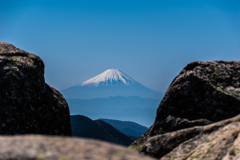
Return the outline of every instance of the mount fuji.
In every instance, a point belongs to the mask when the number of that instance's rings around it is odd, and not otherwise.
[[[81,86],[97,86],[95,87],[102,86],[107,86],[122,85],[131,86],[137,83],[137,82],[122,72],[117,69],[109,69],[104,72],[82,83]]]
[[[66,89],[60,91],[66,98],[77,99],[86,99],[103,98],[121,96],[126,97],[133,96],[137,96],[143,98],[161,99],[163,95],[163,93],[158,92],[148,88],[144,86],[130,77],[124,73],[117,69],[108,69],[102,73],[82,83]]]
[[[64,96],[68,102],[71,115],[75,115],[79,114],[84,115],[92,119],[106,118],[111,119],[136,122],[145,126],[150,126],[154,122],[156,110],[159,103],[164,94],[150,89],[144,86],[130,77],[124,73],[117,69],[108,69],[102,73],[84,82],[69,88],[60,91]]]

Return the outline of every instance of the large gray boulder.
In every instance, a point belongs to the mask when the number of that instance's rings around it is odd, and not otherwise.
[[[44,63],[38,56],[26,52],[17,48],[10,44],[0,42],[0,134],[4,135],[27,134],[35,134],[58,135],[71,135],[71,131],[69,109],[65,100],[61,94],[53,88],[46,84],[44,78]]]
[[[142,146],[139,151],[147,155],[164,160],[184,160],[189,159],[204,160],[239,160],[240,158],[240,115],[236,116],[236,117],[218,122],[209,125],[203,126],[197,126],[176,131],[158,135],[152,137],[147,140]]]
[[[154,124],[136,141],[131,146],[131,148],[147,153],[145,149],[147,144],[150,148],[152,143],[148,143],[149,140],[153,141],[151,137],[161,136],[161,137],[165,136],[166,139],[160,141],[167,141],[169,134],[178,135],[178,131],[186,128],[187,137],[195,137],[195,132],[190,131],[196,126],[202,126],[212,124],[235,116],[240,113],[240,61],[217,61],[199,62],[195,61],[188,64],[176,77],[171,84],[158,107]],[[169,152],[180,144],[179,143],[173,147],[169,147],[163,154],[158,154],[159,151],[155,151],[158,156],[158,158]],[[176,142],[182,136],[178,137],[172,138],[172,143]],[[185,141],[184,137],[181,143]],[[161,150],[165,150],[162,147]]]

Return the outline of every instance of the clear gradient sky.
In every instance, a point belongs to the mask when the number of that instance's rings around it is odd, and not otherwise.
[[[110,68],[117,68],[144,85],[152,89],[159,91],[164,92],[173,79],[184,66],[191,61],[226,60],[240,60],[240,0],[10,0],[0,0],[0,41],[13,44],[17,47],[40,56],[45,61],[45,76],[46,80],[49,84],[57,89],[63,89],[80,83]]]

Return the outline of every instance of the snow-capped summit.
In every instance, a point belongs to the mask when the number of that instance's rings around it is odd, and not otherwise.
[[[136,83],[137,82],[119,70],[117,69],[109,69],[100,74],[82,83],[81,86],[100,86],[107,85],[105,86],[114,85],[123,84],[127,85],[131,85]]]
[[[61,92],[66,98],[77,99],[83,99],[104,98],[120,96],[128,97],[129,96],[136,96],[144,98],[150,98],[157,99],[160,97],[162,97],[162,93],[152,90],[144,86],[130,77],[124,73],[117,69],[108,69],[102,73],[82,83],[63,90],[61,90]]]
[[[102,73],[88,80],[61,91],[67,101],[69,105],[71,115],[76,114],[81,114],[96,119],[102,117],[112,118],[117,119],[128,120],[125,118],[129,117],[134,121],[139,122],[143,124],[147,122],[147,123],[152,124],[154,120],[156,108],[163,96],[163,93],[158,92],[148,88],[144,86],[119,70],[117,69],[108,69]]]

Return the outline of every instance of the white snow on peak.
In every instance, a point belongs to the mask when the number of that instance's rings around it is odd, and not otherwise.
[[[122,72],[117,69],[109,69],[100,74],[82,83],[81,86],[91,85],[95,86],[104,85],[108,85],[124,83],[125,85],[129,85],[134,84],[137,82]]]

